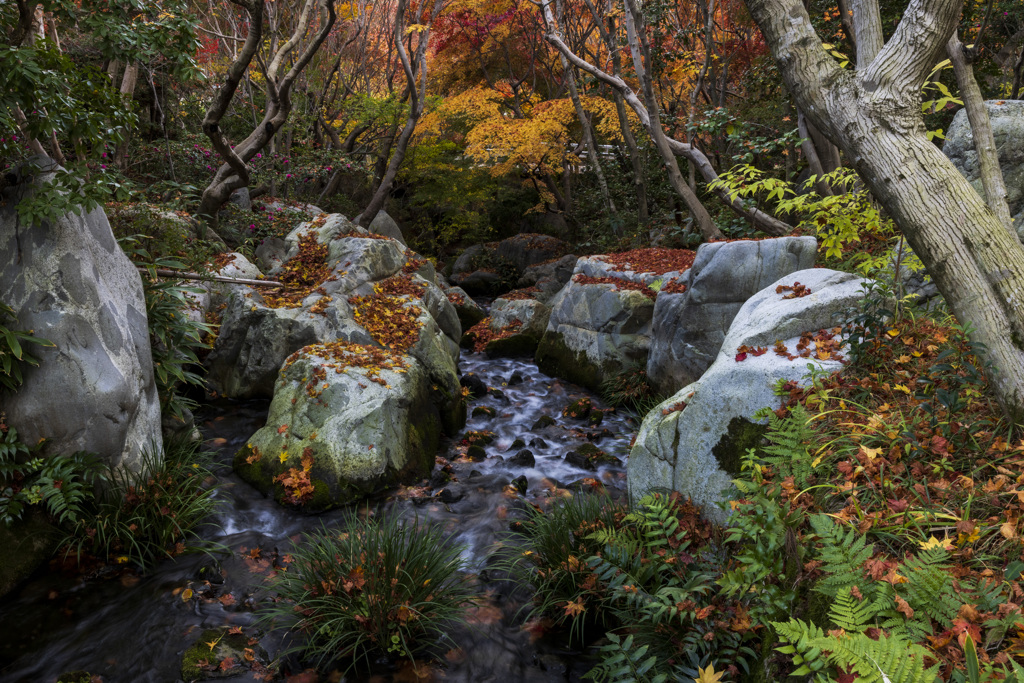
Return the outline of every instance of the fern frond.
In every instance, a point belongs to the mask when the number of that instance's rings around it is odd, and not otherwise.
[[[922,612],[945,628],[949,628],[959,609],[960,602],[956,597],[948,562],[949,554],[944,547],[933,547],[908,560],[904,565],[903,572],[909,583],[904,584],[908,602],[915,612]]]
[[[843,670],[852,669],[864,683],[933,683],[937,680],[939,664],[925,670],[924,662],[929,653],[922,647],[898,636],[882,636],[875,640],[863,634],[852,634],[841,637],[832,637],[812,641],[818,646],[829,651],[828,658],[831,663]]]
[[[815,590],[830,597],[834,597],[844,588],[848,589],[857,586],[867,589],[873,582],[866,581],[862,565],[873,555],[873,547],[867,544],[865,537],[856,530],[851,528],[845,531],[826,514],[816,514],[811,517],[810,522],[822,544],[820,554],[821,568],[825,576],[816,585]]]

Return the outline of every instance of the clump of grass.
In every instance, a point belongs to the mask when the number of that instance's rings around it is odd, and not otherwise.
[[[347,518],[343,529],[323,529],[307,536],[297,547],[287,571],[280,575],[275,586],[280,599],[266,607],[263,617],[276,625],[285,625],[304,635],[306,641],[296,649],[305,657],[319,664],[349,660],[349,668],[366,665],[379,656],[415,658],[447,635],[445,629],[462,618],[464,610],[475,599],[460,558],[463,549],[451,541],[440,528],[400,522],[394,515],[361,520],[352,515]]]
[[[572,635],[583,638],[586,619],[593,618],[603,621],[604,610],[586,608],[605,599],[604,592],[588,562],[588,558],[601,552],[604,544],[593,537],[596,531],[616,529],[627,510],[604,494],[578,494],[553,506],[546,512],[530,507],[527,520],[511,525],[516,539],[508,545],[522,549],[518,555],[507,560],[507,568],[514,581],[534,590],[533,616],[551,618],[556,626],[568,625]]]
[[[200,530],[219,505],[215,497],[215,488],[206,485],[212,454],[202,450],[199,443],[180,437],[166,440],[162,459],[151,451],[144,453],[142,470],[137,474],[120,468],[111,472],[108,486],[96,499],[93,510],[81,516],[65,537],[63,543],[67,553],[77,555],[79,562],[88,555],[107,562],[132,563],[146,569],[163,557],[172,557],[189,551],[209,549],[209,544],[200,537]]]
[[[644,366],[636,366],[628,370],[605,380],[602,384],[601,389],[602,397],[608,404],[617,408],[623,408],[631,411],[640,417],[644,416],[665,399],[652,388]]]

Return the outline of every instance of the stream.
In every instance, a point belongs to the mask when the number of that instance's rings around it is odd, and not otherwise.
[[[204,406],[196,418],[207,444],[216,451],[222,506],[203,536],[231,550],[211,556],[199,553],[164,561],[144,576],[127,567],[106,568],[85,576],[60,571],[55,563],[6,598],[0,608],[0,682],[53,683],[64,672],[85,670],[109,683],[173,683],[180,680],[181,655],[208,627],[241,626],[247,635],[257,633],[254,606],[269,594],[273,566],[305,533],[336,524],[345,511],[310,516],[284,508],[238,479],[231,471],[231,457],[264,422],[270,401],[222,402]],[[514,478],[526,476],[526,500],[545,506],[567,486],[588,477],[600,480],[614,497],[625,496],[625,460],[635,426],[624,414],[609,412],[597,426],[560,414],[569,402],[588,395],[599,408],[600,400],[578,387],[542,374],[531,361],[489,358],[463,352],[459,371],[474,373],[495,392],[470,401],[469,410],[485,405],[497,410],[497,417],[470,417],[464,430],[490,430],[497,434],[482,462],[457,456],[462,435],[442,443],[439,455],[449,460],[457,481],[443,498],[425,484],[389,492],[376,501],[389,512],[444,525],[463,546],[467,571],[478,575],[483,601],[471,610],[468,623],[450,633],[454,645],[445,667],[434,676],[447,681],[576,681],[591,665],[549,637],[539,637],[522,627],[527,610],[487,577],[488,559],[515,512],[516,500],[505,489]],[[564,455],[588,441],[621,461],[590,472],[565,462]],[[408,673],[381,664],[379,669],[356,678],[324,675],[319,681],[409,681]],[[259,644],[273,659],[281,650],[286,633],[274,631],[261,637]],[[532,466],[508,462],[521,448],[509,448],[520,438],[536,459]],[[553,426],[531,429],[543,414],[555,419]],[[282,667],[297,675],[302,669],[286,657]],[[218,680],[241,681],[263,680],[248,674]]]

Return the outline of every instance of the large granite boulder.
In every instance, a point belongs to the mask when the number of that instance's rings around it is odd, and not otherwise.
[[[263,491],[272,493],[278,501],[316,511],[350,503],[368,494],[400,482],[410,483],[427,475],[432,468],[441,430],[441,422],[428,374],[415,358],[379,348],[339,342],[309,346],[290,357],[277,383],[266,426],[256,432],[235,458],[235,468],[241,477]]]
[[[647,360],[654,303],[653,292],[627,288],[606,282],[581,282],[574,277],[552,300],[549,322],[537,350],[536,359],[541,370],[596,391],[605,380],[637,366],[644,366]]]
[[[692,266],[673,288],[667,288],[659,293],[654,309],[647,374],[652,386],[662,395],[670,395],[699,378],[711,365],[717,356],[732,321],[747,299],[771,283],[791,273],[814,267],[817,245],[814,237],[784,237],[765,240],[705,243],[699,246]]]
[[[1024,100],[999,100],[984,102],[990,119],[1007,193],[1007,200],[1017,233],[1024,239],[1024,153]],[[943,151],[982,197],[984,193],[980,177],[980,168],[971,130],[965,108],[956,113],[946,135]]]
[[[24,385],[15,393],[0,393],[0,410],[27,444],[46,438],[45,454],[68,453],[83,450],[99,453],[109,465],[140,470],[143,450],[162,450],[160,409],[154,377],[141,275],[115,241],[104,211],[100,207],[84,214],[66,214],[58,220],[27,224],[17,216],[17,203],[36,190],[29,178],[22,183],[3,189],[0,204],[0,299],[16,311],[15,328],[29,330],[54,344],[53,348],[32,346],[29,350],[39,361],[39,366],[26,368]]]
[[[265,301],[261,292],[249,287],[233,292],[222,314],[220,328],[213,350],[205,360],[208,384],[222,396],[236,398],[269,397],[273,394],[279,371],[288,356],[307,345],[340,339],[361,344],[372,344],[372,339],[368,332],[352,320],[352,309],[344,297],[333,297],[325,307],[320,302],[325,296],[314,293],[298,307],[271,306]]]
[[[282,301],[280,291],[229,285],[233,290],[221,317],[220,329],[213,351],[207,358],[208,381],[220,395],[240,398],[272,395],[279,369],[290,354],[309,344],[332,342],[339,339],[360,344],[373,344],[370,334],[356,322],[349,297],[373,295],[375,283],[399,276],[419,283],[421,304],[447,338],[447,353],[453,348],[457,354],[461,330],[457,312],[444,293],[434,283],[414,274],[403,274],[403,268],[414,270],[429,262],[417,259],[396,241],[369,234],[339,214],[331,214],[301,224],[286,237],[288,258],[279,273],[287,273],[293,262],[308,270],[318,267],[323,280],[316,287],[308,286],[306,295],[299,300]],[[300,255],[300,243],[304,238],[307,252]]]
[[[701,377],[652,410],[644,419],[629,457],[628,479],[631,498],[638,500],[645,492],[655,488],[671,488],[694,500],[709,519],[723,524],[727,515],[718,505],[727,498],[743,452],[760,441],[764,427],[752,420],[755,413],[764,407],[779,408],[782,399],[772,391],[780,380],[808,383],[809,365],[823,372],[841,370],[839,337],[834,334],[844,311],[855,306],[862,298],[864,280],[853,275],[825,269],[812,269],[794,272],[758,292],[745,303],[735,317],[714,363]],[[810,294],[789,298],[791,291],[777,292],[777,287],[792,285],[796,280],[810,289]],[[775,352],[774,347],[781,340],[791,358]],[[807,341],[805,352],[797,350],[802,338]]]
[[[407,245],[400,228],[395,220],[384,210],[380,210],[369,226],[369,231],[374,234],[385,236],[398,242],[403,245]]]

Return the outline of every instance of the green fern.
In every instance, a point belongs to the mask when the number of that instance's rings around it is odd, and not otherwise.
[[[851,528],[845,531],[826,514],[817,514],[810,517],[810,522],[822,544],[819,557],[822,564],[821,568],[825,576],[816,585],[815,590],[829,597],[836,597],[841,590],[857,586],[864,590],[872,583],[867,580],[862,566],[873,555],[873,547],[867,544],[865,537],[855,529]]]
[[[768,418],[768,429],[764,438],[770,443],[758,449],[758,456],[763,463],[771,466],[782,473],[792,475],[799,488],[806,488],[813,473],[813,458],[808,445],[813,443],[816,435],[814,430],[809,427],[811,417],[803,405],[795,405],[786,418],[779,418],[773,410],[765,409],[755,414],[755,419]]]
[[[668,679],[668,674],[655,670],[659,659],[655,656],[647,656],[649,645],[644,645],[634,648],[633,635],[622,638],[610,631],[607,635],[610,642],[600,648],[602,660],[599,664],[585,674],[582,678],[605,683],[665,683]]]
[[[790,655],[797,668],[791,673],[795,676],[812,676],[816,683],[824,683],[830,680],[825,673],[828,663],[819,642],[826,639],[825,633],[816,625],[796,619],[792,619],[788,622],[780,622],[772,623],[780,640],[785,644],[775,649],[781,653]]]
[[[871,601],[864,599],[859,600],[853,596],[850,588],[844,586],[836,595],[830,611],[830,618],[835,626],[849,633],[863,633],[867,628],[875,625],[876,617],[888,610],[891,604],[889,601]]]
[[[856,634],[842,637],[829,637],[820,643],[821,648],[829,650],[828,659],[835,666],[843,670],[852,669],[864,683],[932,683],[938,679],[939,664],[928,669],[924,669],[924,661],[931,655],[926,649],[900,636],[882,636],[875,640],[863,634]]]
[[[818,626],[794,619],[784,623],[772,623],[784,644],[778,651],[790,655],[797,667],[791,674],[795,676],[813,676],[815,681],[830,681],[826,670],[828,664],[837,671],[856,673],[858,682],[871,683],[932,683],[937,680],[939,665],[926,669],[924,663],[929,654],[927,650],[902,636],[882,635],[876,640],[862,633],[846,633],[838,636],[826,635]]]
[[[923,551],[905,562],[902,574],[906,576],[908,583],[904,584],[907,602],[917,612],[923,613],[940,624],[943,629],[950,627],[958,612],[960,603],[954,591],[952,576],[948,562],[949,554],[945,547],[938,546]]]

